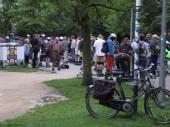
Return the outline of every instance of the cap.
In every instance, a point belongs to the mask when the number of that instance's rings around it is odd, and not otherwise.
[[[30,37],[30,34],[27,34],[27,37]]]
[[[113,37],[116,38],[116,34],[115,33],[111,33],[109,37]]]
[[[65,38],[62,36],[60,36],[60,40],[63,40]]]
[[[41,34],[42,37],[45,37],[45,34]]]
[[[47,40],[51,40],[51,37],[47,37]]]

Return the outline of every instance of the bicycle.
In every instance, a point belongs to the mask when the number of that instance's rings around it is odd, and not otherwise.
[[[146,77],[147,78],[141,79],[127,78],[123,78],[121,72],[117,77],[117,82],[114,84],[112,84],[112,89],[111,96],[108,97],[104,99],[97,99],[94,97],[95,89],[96,84],[94,85],[89,86],[86,93],[85,101],[87,110],[91,116],[95,117],[96,118],[113,118],[117,116],[117,115],[120,111],[128,113],[133,111],[135,106],[135,102],[139,100],[138,99],[144,95],[144,107],[145,113],[149,115],[149,117],[154,119],[161,123],[170,123],[170,93],[168,90],[160,88],[161,87],[156,88],[152,85],[150,80],[151,76],[150,73],[147,73],[152,67],[154,65],[151,65],[151,66],[145,69],[141,68],[134,70],[134,72],[146,72]],[[129,80],[136,81],[141,83],[141,85],[138,90],[139,94],[135,97],[130,99],[126,97],[121,84],[122,80]],[[101,82],[103,81],[98,81]]]

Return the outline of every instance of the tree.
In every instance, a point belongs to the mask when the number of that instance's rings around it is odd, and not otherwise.
[[[9,10],[11,10],[17,7],[17,5],[16,0],[0,0],[0,31],[1,29],[0,33],[2,34],[6,34],[10,31],[12,30],[14,23],[12,22],[12,18],[9,14],[9,12],[8,14]]]
[[[161,34],[161,24],[162,8],[162,2],[159,0],[150,0],[148,3],[148,0],[143,0],[142,12],[141,17],[142,28],[142,32],[146,33],[149,32],[154,33]],[[168,23],[169,25],[170,23],[170,13],[168,13]],[[168,11],[170,8],[170,1],[167,1],[168,5]],[[168,26],[167,31],[169,30],[170,32],[170,26],[168,25],[166,26]]]
[[[75,16],[78,23],[81,26],[82,34],[84,41],[84,46],[83,61],[84,67],[83,80],[82,84],[87,86],[91,84],[92,82],[92,81],[91,62],[91,50],[90,33],[90,26],[91,22],[96,20],[96,19],[100,18],[100,14],[104,13],[103,12],[102,10],[101,12],[101,8],[114,10],[115,11],[126,11],[123,9],[117,9],[115,3],[114,3],[114,6],[112,2],[115,2],[114,0],[103,1],[89,0],[78,0],[76,5],[75,8]]]

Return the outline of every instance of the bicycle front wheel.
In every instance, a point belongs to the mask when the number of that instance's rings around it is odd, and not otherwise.
[[[170,92],[168,90],[159,88],[160,89],[156,89],[152,91],[147,95],[146,94],[145,103],[145,108],[147,114],[148,112],[148,115],[152,118],[153,118],[160,123],[170,123]]]
[[[86,99],[85,97],[87,111],[88,111],[90,115],[96,118],[111,118],[115,117],[118,113],[119,111],[116,109],[111,108],[100,104],[100,101],[94,98],[93,95],[94,87],[92,87],[89,89],[88,90],[86,94]],[[112,95],[112,99],[119,99],[120,97],[119,91],[116,89],[115,88]]]

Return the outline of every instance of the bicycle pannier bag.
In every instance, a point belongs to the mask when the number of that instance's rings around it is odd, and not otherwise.
[[[111,98],[112,96],[114,83],[109,82],[107,81],[101,80],[97,80],[95,81],[94,92],[93,96],[95,99],[102,100],[106,100]]]

